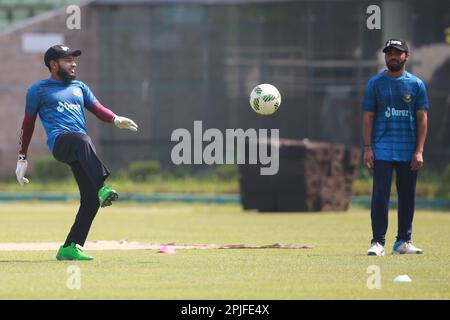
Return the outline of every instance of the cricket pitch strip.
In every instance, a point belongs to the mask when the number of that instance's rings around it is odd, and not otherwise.
[[[194,250],[198,249],[202,250],[209,249],[312,249],[313,247],[308,245],[275,243],[271,244],[263,245],[233,244],[218,245],[214,244],[194,244],[190,245],[182,244],[176,244],[175,242],[167,243],[148,243],[122,240],[118,241],[109,241],[102,240],[98,241],[87,241],[82,249],[89,250],[157,250],[164,246],[170,246],[176,250]],[[50,242],[31,242],[29,243],[0,243],[0,251],[44,251],[57,250],[62,243]]]

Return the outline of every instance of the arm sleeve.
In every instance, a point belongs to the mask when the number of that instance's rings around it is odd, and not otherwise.
[[[428,97],[427,92],[425,85],[421,80],[418,84],[419,85],[418,90],[416,102],[416,110],[423,109],[429,109]]]
[[[370,80],[367,85],[365,93],[362,104],[362,109],[365,111],[371,112],[375,112],[376,110],[376,101],[375,88],[372,80]]]
[[[116,115],[109,109],[103,106],[103,105],[98,102],[97,102],[89,109],[96,117],[105,122],[112,123]]]
[[[35,125],[36,115],[32,116],[25,114],[22,125],[19,141],[19,154],[26,155],[28,150],[29,144],[31,140],[34,131]]]
[[[22,124],[19,140],[19,154],[26,155],[28,150],[29,144],[31,140],[34,130],[35,126],[35,122],[39,108],[39,97],[36,88],[31,87],[28,91],[26,98],[25,115]]]

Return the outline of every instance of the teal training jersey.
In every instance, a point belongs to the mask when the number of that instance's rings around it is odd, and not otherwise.
[[[413,155],[416,149],[417,143],[416,111],[420,109],[428,109],[429,107],[426,88],[422,80],[410,73],[405,71],[400,77],[394,78],[389,76],[385,70],[369,80],[366,90],[362,105],[364,111],[374,112],[374,123],[372,131],[372,148],[374,152],[375,160],[400,161],[411,161]]]
[[[39,115],[47,135],[47,145],[52,153],[55,141],[58,135],[64,132],[79,132],[84,134],[88,134],[85,115],[84,108],[91,108],[97,101],[97,100],[87,85],[80,81],[75,80],[69,81],[58,80],[51,78],[34,83],[28,90],[26,100],[25,114],[32,116]]]

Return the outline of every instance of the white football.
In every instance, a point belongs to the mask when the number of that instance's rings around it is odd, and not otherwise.
[[[270,115],[277,111],[280,106],[281,102],[281,96],[277,88],[270,84],[260,84],[253,89],[250,94],[250,105],[253,110],[257,113],[263,115]]]

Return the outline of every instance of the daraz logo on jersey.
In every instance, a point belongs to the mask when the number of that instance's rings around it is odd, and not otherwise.
[[[387,109],[385,112],[385,116],[386,118],[395,117],[408,117],[409,115],[409,110],[398,110],[393,107],[387,107]]]
[[[64,112],[64,110],[68,110],[79,111],[81,110],[81,106],[79,104],[75,104],[64,102],[62,102],[58,101],[58,105],[57,110],[60,112]]]

